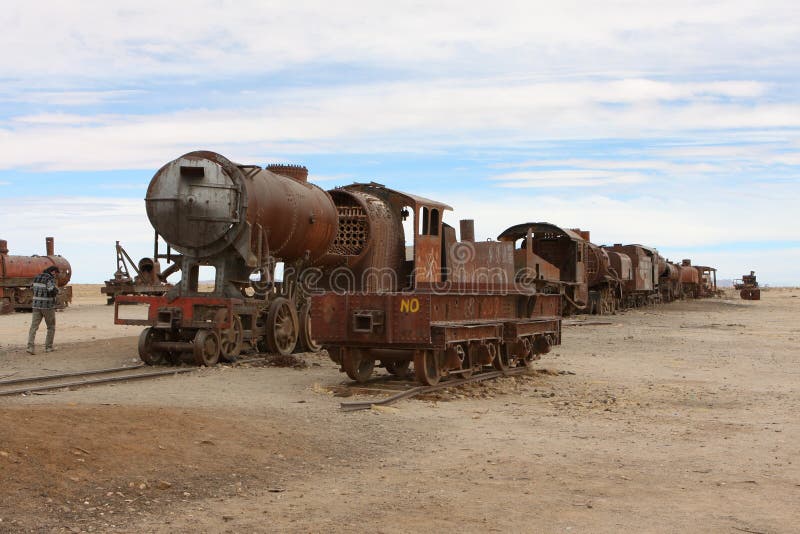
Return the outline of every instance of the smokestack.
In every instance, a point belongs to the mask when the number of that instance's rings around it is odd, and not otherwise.
[[[585,240],[586,241],[590,241],[590,232],[588,231],[583,231],[579,228],[575,228],[570,230],[574,231],[573,232],[581,236],[581,238]]]
[[[682,266],[691,266],[691,260],[689,259],[683,259],[682,262]]]
[[[308,170],[305,166],[282,164],[270,164],[266,166],[266,170],[284,176],[291,178],[300,182],[307,182],[308,178]]]
[[[6,240],[0,240],[0,254],[6,254],[8,253],[7,242]]]
[[[464,219],[460,221],[460,234],[462,242],[475,242],[474,220],[470,219]]]
[[[53,256],[55,255],[54,250],[54,238],[52,237],[46,237],[46,255],[49,256]]]

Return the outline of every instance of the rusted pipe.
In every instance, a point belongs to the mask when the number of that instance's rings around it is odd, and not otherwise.
[[[46,237],[46,255],[49,256],[53,256],[55,255],[54,246],[54,238],[52,237]]]

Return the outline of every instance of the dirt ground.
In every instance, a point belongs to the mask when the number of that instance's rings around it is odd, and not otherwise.
[[[756,303],[735,298],[682,302],[564,326],[563,344],[538,362],[539,373],[461,388],[424,399],[403,400],[392,407],[356,412],[341,412],[339,402],[368,397],[360,394],[344,399],[331,394],[348,381],[324,355],[305,355],[306,369],[256,366],[220,367],[147,381],[0,398],[0,532],[622,532],[798,532],[800,522],[800,289],[771,289]],[[136,329],[116,327],[97,286],[76,288],[76,305],[58,315],[57,353],[30,356],[23,352],[29,314],[0,316],[0,377],[124,365],[136,361]]]

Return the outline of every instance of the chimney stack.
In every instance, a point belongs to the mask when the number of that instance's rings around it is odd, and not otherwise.
[[[460,234],[462,242],[475,242],[474,220],[470,219],[464,219],[460,221]]]
[[[266,166],[266,170],[284,176],[291,178],[300,182],[307,182],[308,178],[308,170],[305,166],[284,164],[270,164]]]

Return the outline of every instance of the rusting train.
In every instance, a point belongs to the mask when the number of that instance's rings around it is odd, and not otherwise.
[[[512,242],[475,242],[473,220],[461,220],[459,242],[455,229],[443,221],[444,212],[451,209],[447,204],[391,189],[377,183],[355,184],[330,191],[339,212],[339,232],[330,253],[324,260],[323,294],[313,296],[312,316],[315,336],[352,380],[364,382],[371,376],[377,361],[392,374],[405,376],[412,362],[417,381],[430,386],[447,376],[468,377],[489,365],[501,370],[518,365],[526,366],[561,342],[561,295],[538,283],[539,257],[515,250]],[[406,237],[402,219],[408,219],[411,235]],[[413,243],[407,250],[406,239]]]
[[[200,366],[236,358],[245,347],[286,354],[298,348],[306,351],[327,347],[330,356],[353,381],[367,381],[378,364],[394,375],[407,375],[412,365],[418,381],[431,385],[448,376],[468,377],[488,366],[500,369],[529,364],[561,341],[561,316],[573,313],[613,313],[618,309],[691,296],[708,296],[716,290],[714,268],[674,264],[661,257],[656,249],[640,245],[599,246],[591,243],[589,231],[561,228],[549,223],[523,223],[508,228],[494,241],[475,242],[472,220],[460,221],[460,240],[443,218],[449,205],[372,183],[358,183],[326,191],[308,182],[305,167],[284,165],[260,166],[236,164],[213,152],[191,152],[163,166],[150,181],[145,200],[148,217],[157,234],[153,262],[164,259],[181,272],[181,281],[161,295],[120,295],[115,298],[115,323],[146,326],[139,339],[139,355],[147,364],[191,360]],[[146,309],[146,318],[122,317],[124,304],[139,304]],[[213,283],[205,288],[200,269],[213,268]],[[159,238],[168,244],[165,254],[159,251]]]
[[[304,269],[325,254],[337,232],[337,211],[329,195],[322,189],[308,182],[305,167],[238,165],[216,153],[199,151],[187,154],[163,166],[150,181],[145,200],[147,215],[156,232],[168,244],[166,254],[156,253],[154,259],[165,259],[180,266],[182,280],[163,295],[120,295],[115,298],[115,323],[146,326],[139,339],[139,355],[147,363],[178,362],[187,354],[197,365],[215,365],[220,358],[231,361],[247,346],[284,354],[290,354],[299,342],[309,349],[316,349],[311,333],[308,295],[304,293],[299,278]],[[121,317],[120,312],[128,303],[146,306],[146,318]],[[200,277],[201,267],[212,268],[213,280],[208,288]],[[280,285],[274,278],[278,259],[287,267]]]
[[[567,229],[545,222],[518,224],[507,229],[498,236],[498,240],[513,242],[517,251],[529,250],[537,258],[536,269],[537,284],[546,292],[563,294],[562,315],[569,315],[581,313],[608,314],[624,309],[689,297],[702,298],[716,293],[715,269],[708,267],[693,267],[687,259],[682,265],[674,264],[661,256],[655,248],[637,244],[598,246],[590,241],[590,233],[577,228]]]
[[[13,312],[30,310],[33,296],[31,286],[34,277],[50,266],[57,266],[60,273],[57,278],[57,283],[59,290],[56,300],[56,307],[63,310],[72,300],[72,287],[68,285],[72,273],[70,264],[64,257],[55,254],[54,237],[46,237],[45,242],[46,255],[42,256],[36,255],[28,256],[10,255],[7,240],[0,240],[0,314]]]

